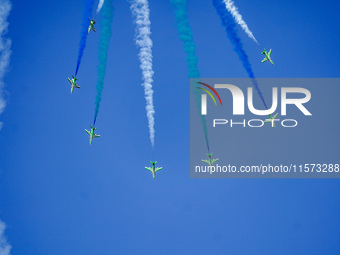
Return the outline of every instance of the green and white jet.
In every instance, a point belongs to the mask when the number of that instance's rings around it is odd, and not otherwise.
[[[270,113],[269,118],[270,119],[267,119],[263,122],[266,123],[272,123],[272,127],[275,127],[276,129],[275,120],[274,122],[275,119],[278,115],[278,113],[274,115],[274,118]]]
[[[211,158],[213,153],[209,154],[205,154],[210,158],[207,160],[203,160],[201,161],[210,165],[208,166],[213,166],[213,164],[219,160],[219,158],[215,159],[213,159]]]
[[[271,61],[270,62],[273,66],[274,64],[271,58],[271,54],[272,50],[270,49],[268,53],[267,52],[265,48],[264,51],[260,54],[264,54],[265,56],[265,57],[262,61],[262,63],[267,61]]]
[[[156,169],[155,164],[158,162],[156,161],[150,161],[150,162],[152,165],[152,167],[146,167],[144,168],[152,172],[153,178],[154,181],[155,179],[155,173],[158,171],[162,170],[162,167],[157,167]]]
[[[89,34],[92,29],[95,33],[96,31],[94,27],[95,22],[92,18],[92,21],[89,17],[89,20],[90,24],[88,28],[88,32]]]
[[[71,84],[71,93],[73,93],[74,88],[80,88],[80,86],[76,84],[76,82],[78,79],[76,77],[72,76],[74,78],[70,79],[68,77],[68,80]]]
[[[95,135],[94,130],[98,129],[94,127],[93,128],[90,124],[91,130],[92,131],[89,131],[85,129],[86,133],[88,133],[90,137],[90,146],[92,143],[93,138],[96,138],[101,136],[96,134]]]

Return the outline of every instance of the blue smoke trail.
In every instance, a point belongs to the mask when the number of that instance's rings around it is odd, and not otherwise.
[[[184,50],[187,56],[186,58],[188,66],[189,72],[189,78],[197,78],[198,79],[200,75],[198,70],[197,65],[198,60],[195,51],[195,45],[193,41],[192,31],[188,20],[186,7],[187,1],[185,0],[170,0],[175,7],[175,13],[177,24],[178,33],[180,37],[184,44]],[[205,116],[200,114],[202,126],[203,130],[208,151],[210,151],[209,146],[208,133]],[[197,82],[193,82],[191,85],[195,95],[196,105],[200,112],[201,106],[201,92],[193,85]]]
[[[234,46],[234,50],[237,54],[243,65],[256,90],[262,101],[266,109],[268,109],[267,105],[266,104],[261,91],[258,85],[253,72],[247,55],[244,49],[243,50],[243,45],[240,38],[239,38],[236,27],[236,24],[232,16],[227,10],[223,1],[224,0],[213,0],[213,4],[216,9],[217,12],[221,19],[222,24],[225,28],[229,39],[233,45]]]
[[[77,75],[79,68],[83,55],[86,46],[86,42],[88,34],[89,18],[91,18],[93,9],[94,1],[95,0],[86,0],[84,1],[85,7],[85,11],[84,9],[82,20],[83,18],[81,36],[79,46],[78,56],[76,69],[75,76]]]
[[[95,104],[94,126],[96,121],[99,110],[104,81],[105,76],[106,72],[107,58],[107,53],[111,36],[112,36],[112,25],[113,13],[114,9],[112,4],[112,0],[105,0],[101,12],[102,16],[101,25],[101,30],[99,40],[99,45],[98,49],[99,51],[98,56],[99,64],[97,68],[97,73],[98,75],[96,88],[97,92]]]

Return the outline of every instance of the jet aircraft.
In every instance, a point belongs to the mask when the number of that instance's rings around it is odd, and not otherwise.
[[[273,123],[272,126],[276,128],[275,122],[274,119],[278,116],[278,112],[277,115],[276,113],[273,117],[270,113],[269,118],[270,119],[267,119],[263,122],[266,123]]]
[[[156,161],[150,161],[150,162],[152,165],[152,167],[146,167],[144,168],[152,172],[153,178],[154,181],[155,179],[155,173],[163,168],[161,167],[157,167],[156,169],[155,164],[158,162]]]
[[[89,34],[92,29],[95,33],[96,31],[94,27],[95,22],[92,18],[92,21],[89,17],[89,20],[90,24],[88,28],[88,32]]]
[[[98,129],[97,128],[90,126],[91,127],[91,131],[89,131],[85,129],[86,133],[88,133],[90,137],[90,146],[92,143],[93,138],[96,138],[101,136],[96,134],[95,135],[94,130]]]
[[[76,82],[78,79],[72,75],[73,78],[71,79],[68,78],[68,80],[71,84],[71,93],[73,93],[74,88],[80,88],[80,86],[76,84]]]
[[[267,61],[271,61],[270,62],[273,66],[274,64],[271,58],[271,54],[272,50],[270,49],[268,53],[267,52],[265,49],[264,50],[261,54],[264,54],[265,56],[265,57],[262,61],[262,63]]]
[[[210,166],[214,166],[212,165],[219,160],[219,158],[215,159],[211,159],[211,157],[213,153],[209,154],[205,154],[210,158],[207,160],[202,160],[202,162],[209,164]]]

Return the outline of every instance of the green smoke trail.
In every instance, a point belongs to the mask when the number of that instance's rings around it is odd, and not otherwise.
[[[188,20],[187,13],[187,7],[186,9],[187,1],[185,0],[170,0],[175,7],[175,12],[177,24],[178,33],[180,37],[184,44],[184,50],[186,54],[186,58],[189,71],[189,78],[196,78],[198,79],[200,75],[198,70],[197,65],[198,60],[195,51],[195,45],[193,41],[192,31]],[[199,110],[201,109],[201,92],[193,85],[197,83],[194,81],[191,85],[195,96],[196,105]],[[203,130],[208,151],[210,151],[209,146],[208,134],[205,116],[200,114],[201,122]]]
[[[98,56],[99,64],[97,68],[97,73],[98,75],[96,88],[97,92],[95,104],[94,126],[96,121],[99,110],[104,81],[105,76],[106,72],[107,58],[107,53],[111,36],[112,34],[111,30],[112,26],[113,13],[114,9],[112,4],[112,0],[106,0],[103,5],[101,12],[102,16],[101,25],[101,30],[99,40],[99,46],[98,48],[99,52]]]

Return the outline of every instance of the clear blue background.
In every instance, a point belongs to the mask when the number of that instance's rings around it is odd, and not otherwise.
[[[81,87],[71,95],[67,78],[74,74],[80,36],[83,1],[20,1],[13,2],[13,9],[9,18],[9,36],[13,39],[10,71],[6,77],[8,105],[0,120],[4,122],[0,135],[1,156],[0,161],[0,218],[7,224],[6,235],[12,246],[12,254],[38,255],[53,254],[307,254],[340,254],[340,191],[339,180],[282,179],[278,180],[189,179],[189,79],[182,42],[178,39],[173,9],[169,1],[150,1],[154,63],[154,94],[156,138],[154,156],[150,145],[137,49],[134,42],[134,27],[128,2],[124,0],[114,1],[113,34],[108,52],[109,56],[101,106],[97,122],[98,132],[101,136],[90,147],[85,130],[93,121],[95,93],[98,39],[100,28],[98,21],[97,33],[91,32],[78,76]],[[276,1],[272,0],[250,1],[240,0],[235,3],[260,44],[256,44],[239,29],[241,37],[257,77],[339,77],[340,53],[338,49],[340,20],[338,1]],[[245,72],[227,37],[211,2],[189,0],[188,9],[202,77],[247,77]],[[156,160],[163,170],[157,173],[155,182],[145,168],[150,160]],[[272,56],[276,66],[260,62],[263,57],[260,53],[264,47],[273,49]],[[301,153],[309,153],[311,147]]]

